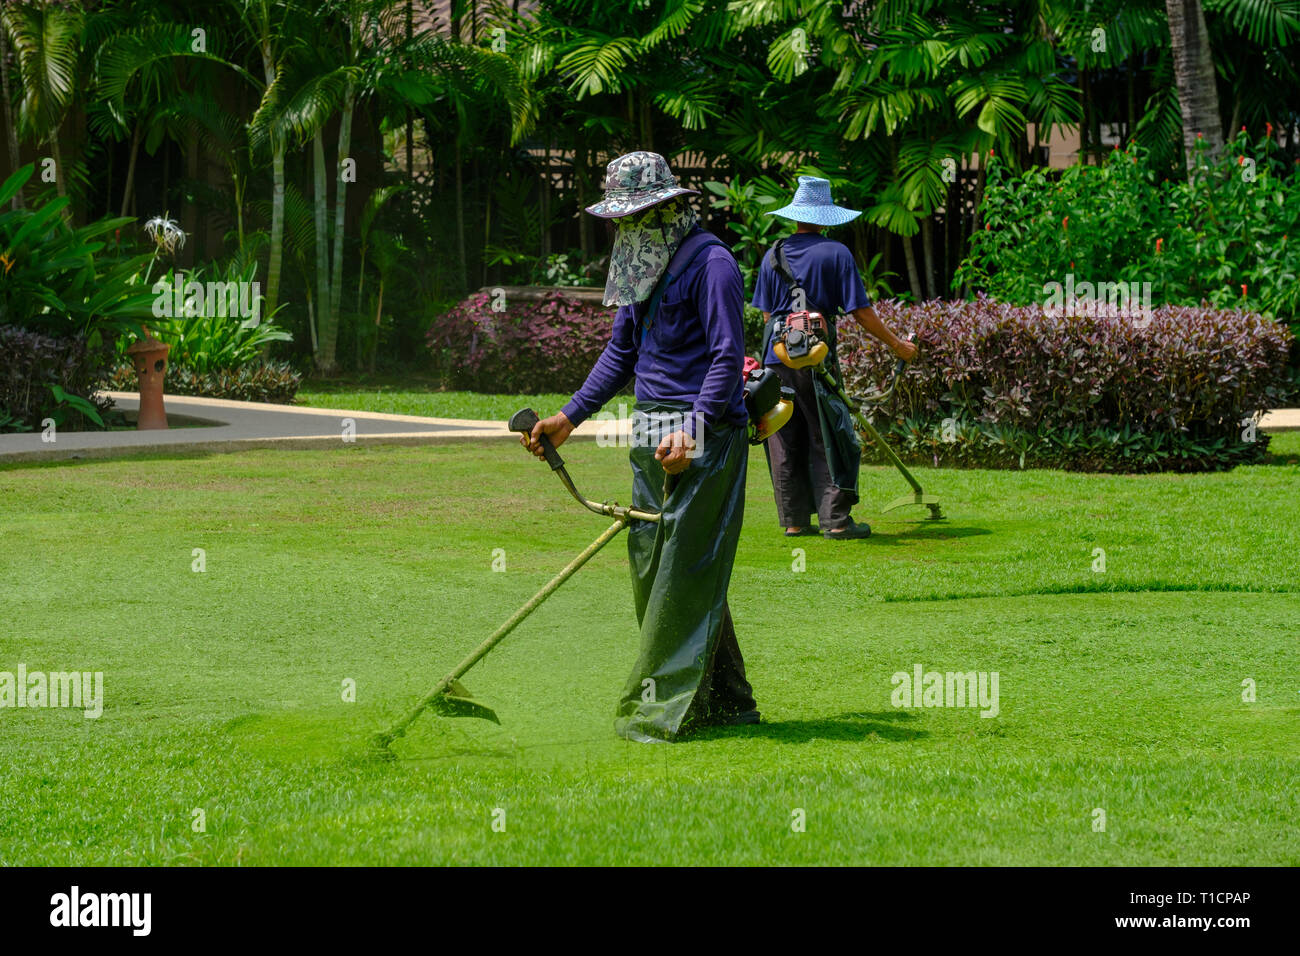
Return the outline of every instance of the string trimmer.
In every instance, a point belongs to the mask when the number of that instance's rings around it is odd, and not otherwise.
[[[659,522],[660,515],[608,502],[600,503],[588,499],[579,492],[568,472],[564,461],[548,437],[544,433],[539,439],[546,461],[572,496],[587,509],[615,519],[613,524],[608,528],[429,691],[410,712],[386,732],[375,736],[372,744],[385,753],[393,741],[402,736],[414,721],[428,709],[447,717],[476,717],[500,723],[494,710],[476,699],[461,682],[461,678],[588,561],[633,521]],[[530,435],[539,418],[531,408],[524,408],[511,417],[508,423],[510,430]],[[672,476],[665,475],[664,498],[670,493]]]
[[[925,493],[919,483],[861,410],[862,406],[882,404],[892,396],[907,361],[899,359],[886,389],[852,399],[826,366],[829,349],[822,336],[827,334],[825,321],[819,313],[801,312],[790,315],[775,325],[773,350],[782,363],[791,368],[812,368],[826,387],[843,401],[854,419],[899,471],[913,490],[912,494],[897,498],[883,508],[882,513],[908,505],[925,505],[929,510],[928,520],[943,520],[938,496]]]
[[[578,491],[561,457],[548,436],[542,432],[538,441],[546,461],[573,498],[589,511],[615,519],[614,523],[563,569],[429,691],[410,712],[386,732],[375,736],[372,742],[379,755],[391,756],[390,746],[426,709],[448,717],[470,716],[500,722],[494,710],[476,699],[461,682],[461,678],[598,552],[633,521],[659,522],[662,515],[608,502],[599,503],[587,498]],[[775,374],[769,370],[756,369],[743,372],[744,404],[750,420],[748,438],[753,445],[766,440],[790,419],[793,410],[792,393],[781,387]],[[530,436],[539,419],[530,407],[515,413],[508,421],[508,429]],[[666,503],[678,478],[665,472],[662,500]]]

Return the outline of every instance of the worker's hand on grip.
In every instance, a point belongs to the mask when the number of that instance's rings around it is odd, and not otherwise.
[[[679,430],[665,436],[661,441],[656,450],[655,455],[656,460],[660,462],[665,472],[670,475],[675,475],[680,473],[690,466],[691,462],[688,452],[692,452],[696,446],[695,440],[684,430]]]
[[[523,446],[539,458],[544,458],[544,451],[540,443],[540,437],[544,434],[548,436],[553,446],[557,448],[569,437],[574,427],[565,414],[561,412],[547,418],[539,420],[532,430],[531,435],[521,435],[520,441]]]
[[[917,354],[918,348],[915,342],[904,339],[899,339],[896,344],[890,347],[896,357],[910,363]]]

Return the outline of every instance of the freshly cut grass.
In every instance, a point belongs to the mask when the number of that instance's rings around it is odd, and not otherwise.
[[[69,710],[0,709],[0,864],[568,863],[1271,864],[1300,864],[1300,645],[1300,521],[1296,520],[1300,435],[1277,436],[1270,463],[1216,475],[1142,477],[919,469],[926,489],[942,495],[949,520],[939,525],[873,511],[904,489],[892,469],[865,468],[859,517],[877,530],[862,543],[781,537],[761,451],[751,454],[746,522],[729,599],[765,723],[668,746],[631,745],[612,735],[612,710],[635,655],[637,637],[621,540],[602,552],[465,679],[503,722],[422,718],[386,764],[363,760],[364,745],[605,527],[604,519],[576,510],[547,469],[508,443],[155,457],[0,467],[0,578],[5,582],[0,669],[104,671],[106,704],[98,721]],[[998,716],[983,719],[978,708],[893,707],[893,674],[935,670],[999,673]],[[626,454],[577,442],[564,449],[576,480],[592,497],[627,500]],[[193,832],[194,809],[204,810],[207,832]]]

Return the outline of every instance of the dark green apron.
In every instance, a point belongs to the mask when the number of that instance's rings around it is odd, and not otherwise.
[[[630,450],[633,477],[633,507],[663,513],[659,523],[636,522],[628,530],[628,545],[635,607],[640,628],[640,654],[620,700],[615,725],[617,734],[636,741],[671,740],[694,714],[691,708],[713,663],[726,611],[726,596],[742,524],[748,445],[745,427],[722,424],[704,429],[698,455],[678,477],[666,503],[663,498],[664,471],[654,457],[660,435],[654,434]],[[690,412],[689,405],[638,403],[637,412]]]
[[[830,391],[813,369],[809,369],[817,399],[819,423],[829,471],[834,485],[852,498],[850,504],[858,503],[858,485],[861,448],[850,410],[841,399]],[[824,363],[838,383],[843,381],[836,348],[836,333],[834,320],[827,318],[831,340],[828,344],[829,354]],[[769,318],[765,327],[761,355],[766,357],[770,347],[776,318]],[[770,471],[771,461],[766,442],[763,444]],[[809,509],[811,513],[817,513],[817,506],[814,501]]]

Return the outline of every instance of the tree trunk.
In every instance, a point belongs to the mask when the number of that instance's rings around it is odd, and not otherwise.
[[[273,314],[278,304],[278,294],[282,267],[283,245],[285,180],[285,159],[286,145],[273,134],[271,143],[273,179],[271,234],[267,276],[266,311],[268,316]],[[263,37],[261,47],[265,81],[268,88],[273,84],[276,74],[276,66],[268,37]]]
[[[640,99],[641,148],[650,151],[654,151],[653,123],[652,104],[647,96],[643,95]]]
[[[592,249],[590,225],[588,221],[591,217],[584,212],[586,201],[590,162],[585,136],[578,134],[575,138],[575,152],[573,174],[573,184],[579,211],[578,225],[579,233],[579,244],[584,264],[590,261]]]
[[[456,137],[454,154],[457,240],[460,271],[460,282],[462,291],[468,290],[467,258],[464,223],[464,209],[461,136],[459,130]]]
[[[935,276],[932,221],[932,216],[927,216],[921,220],[921,233],[925,272],[925,287],[929,298],[937,297]]]
[[[405,147],[407,171],[409,176],[413,178],[413,155],[414,121],[412,108],[408,104],[405,108],[405,129],[406,143]],[[412,42],[413,34],[413,0],[407,0],[405,12],[405,38],[408,45]]]
[[[1222,151],[1223,142],[1215,73],[1203,11],[1199,0],[1165,0],[1173,57],[1174,72],[1183,123],[1183,141],[1189,169],[1193,166],[1198,134],[1203,137],[1207,159],[1211,161]]]
[[[336,178],[335,216],[329,302],[321,306],[323,318],[321,325],[321,363],[323,371],[332,372],[336,366],[336,353],[340,316],[346,212],[346,181],[344,177],[344,164],[349,155],[355,91],[350,81],[346,88],[340,124],[337,157],[338,174]]]
[[[380,332],[384,286],[382,275],[378,287],[374,336],[370,349],[369,362],[369,372],[373,375],[375,371],[378,346],[378,339]]]
[[[245,182],[243,176],[234,170],[232,177],[234,191],[237,231],[237,246],[239,255],[242,261],[245,247],[245,233],[243,213],[243,207],[245,187]]]
[[[484,182],[484,178],[481,174],[479,152],[475,151],[475,157],[470,165],[471,176],[470,181],[472,185],[471,204],[476,210],[479,206],[479,184]],[[486,272],[485,257],[480,255],[478,269],[475,276],[476,287],[481,287],[486,284]],[[490,194],[487,200],[482,207],[490,214]],[[486,187],[485,191],[490,193],[490,187]]]
[[[133,193],[135,176],[141,132],[141,121],[137,119],[133,133],[128,162],[125,184],[122,197],[120,216],[126,216],[130,199]]]
[[[1090,73],[1087,69],[1083,69],[1080,76],[1083,104],[1083,110],[1082,121],[1079,128],[1080,140],[1079,161],[1080,165],[1086,165],[1092,128],[1092,116],[1093,108],[1091,90]]]
[[[918,303],[924,300],[924,296],[918,271],[915,253],[911,236],[902,236],[909,280],[914,299]]]
[[[947,185],[944,207],[943,242],[943,260],[941,271],[943,282],[939,297],[944,298],[950,295],[954,270],[953,240],[955,231],[954,226],[955,213],[953,201],[954,192],[960,196],[960,176],[957,181]]]
[[[182,228],[193,241],[187,242],[182,252],[185,265],[190,266],[201,259],[206,246],[206,230],[203,236],[198,236],[198,209],[196,203],[190,200],[185,200],[181,216]],[[192,193],[199,177],[200,150],[197,131],[191,128],[185,132],[185,175],[191,185],[185,192]]]
[[[66,196],[66,191],[64,171],[57,124],[50,133],[48,143],[51,149],[55,170],[55,182],[57,195],[61,198]],[[65,218],[70,218],[70,207],[64,209]]]
[[[550,161],[551,153],[549,135],[544,150],[540,197],[540,207],[542,224],[541,253],[544,262],[548,258],[551,252],[550,217],[550,210],[551,176]]]
[[[326,314],[330,297],[330,284],[327,223],[328,192],[325,157],[322,131],[318,129],[313,138],[313,169],[314,191],[313,213],[315,238],[316,301],[322,304],[319,322],[321,336],[325,333]],[[313,352],[317,365],[321,368],[322,362],[317,335],[313,333]]]
[[[10,175],[19,169],[19,153],[15,122],[11,114],[11,94],[8,68],[9,52],[7,31],[0,25],[0,92],[3,96],[2,116],[6,132],[6,141]],[[12,200],[12,208],[17,209],[23,208],[22,190],[18,190]]]
[[[278,304],[278,289],[280,282],[282,268],[285,190],[285,147],[283,143],[273,142],[272,152],[273,186],[271,234],[267,278],[266,311],[268,315],[273,314]]]
[[[318,348],[317,331],[313,303],[313,297],[309,285],[305,292],[306,301],[308,312],[308,321],[311,340],[311,344],[313,356],[315,356]]]

